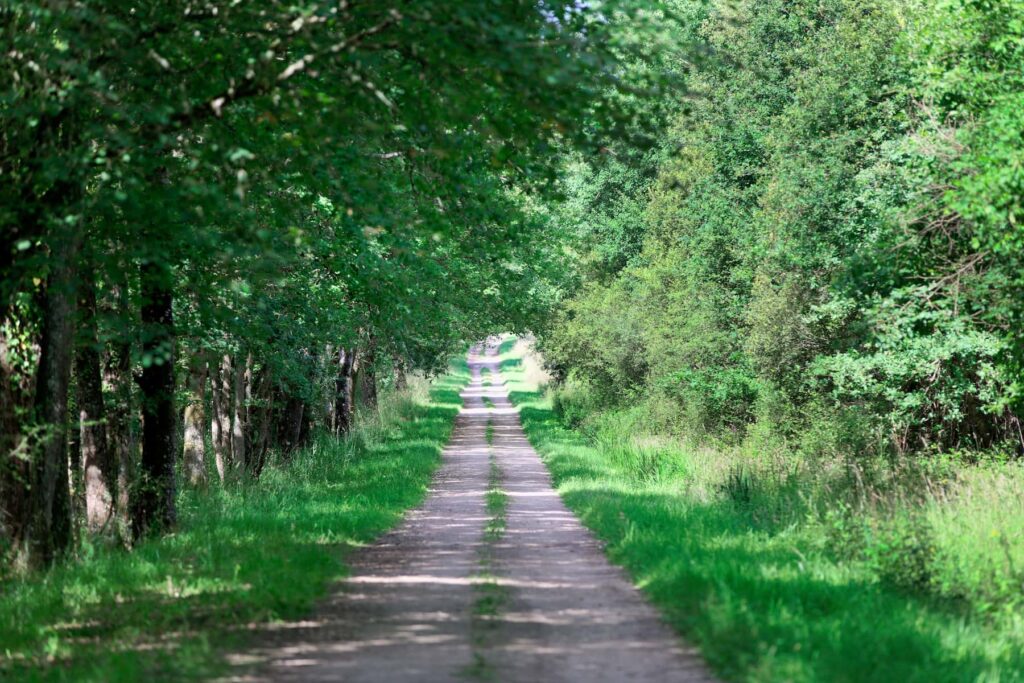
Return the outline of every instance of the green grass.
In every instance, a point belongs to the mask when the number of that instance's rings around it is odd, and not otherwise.
[[[0,679],[7,681],[121,681],[190,679],[224,672],[222,652],[244,646],[244,624],[300,617],[326,592],[329,582],[345,575],[345,550],[369,542],[399,521],[403,512],[421,501],[460,406],[459,392],[470,376],[463,362],[433,384],[427,401],[394,395],[382,401],[380,416],[364,419],[344,442],[325,438],[295,456],[289,466],[268,468],[258,483],[211,489],[208,493],[185,491],[180,496],[181,529],[173,535],[141,544],[132,552],[99,549],[44,574],[3,584],[0,606]]]
[[[478,553],[479,569],[474,578],[473,585],[476,594],[470,624],[473,653],[473,662],[461,672],[466,676],[480,680],[492,680],[497,674],[483,653],[493,637],[496,618],[507,600],[507,588],[500,584],[494,573],[493,549],[495,545],[505,534],[508,497],[501,487],[503,474],[492,449],[489,454],[490,465],[488,487],[484,498],[489,519],[484,529],[484,541]],[[487,426],[487,441],[490,446],[493,442],[493,426],[489,420]]]
[[[815,517],[790,514],[789,508],[802,509],[800,481],[782,476],[791,490],[759,490],[758,479],[733,470],[714,480],[700,467],[710,467],[677,446],[598,442],[560,424],[546,395],[525,381],[520,358],[510,358],[502,365],[528,436],[552,472],[558,491],[569,506],[604,543],[611,559],[624,567],[679,633],[698,646],[714,670],[728,681],[1024,681],[1024,619],[1019,612],[982,613],[962,601],[936,598],[898,589],[880,577],[876,567],[867,561],[838,558],[829,546],[829,530]],[[963,552],[969,554],[975,547],[964,542]],[[1001,505],[1012,507],[1020,503],[1005,499]]]
[[[489,517],[488,523],[485,527],[485,540],[489,542],[495,542],[501,539],[505,532],[506,516],[508,497],[506,493],[501,489],[502,473],[492,454],[490,466],[489,488],[486,493],[486,506]]]

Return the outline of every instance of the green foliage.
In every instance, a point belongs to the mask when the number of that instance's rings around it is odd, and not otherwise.
[[[742,424],[749,421],[751,407],[758,393],[758,381],[749,372],[737,367],[714,367],[706,369],[684,369],[661,379],[658,386],[666,395],[699,414],[693,415],[688,423],[709,431],[722,424]]]
[[[949,320],[944,314],[922,314],[914,318],[898,314],[885,316],[891,323],[884,336],[867,353],[854,350],[821,359],[813,369],[831,381],[833,394],[843,401],[861,405],[889,421],[894,438],[902,449],[939,444],[983,444],[988,441],[985,408],[994,404],[1000,393],[1000,378],[995,365],[1001,346],[993,335],[966,326],[962,319]],[[916,330],[930,326],[931,334],[919,335]],[[916,435],[917,443],[913,443],[910,435]]]
[[[591,272],[541,336],[546,359],[558,376],[588,387],[603,406],[649,402],[675,404],[672,431],[707,437],[775,432],[777,438],[813,441],[826,405],[836,415],[858,412],[864,440],[883,428],[898,451],[988,446],[1019,437],[1015,404],[1019,379],[1020,301],[1018,234],[1020,130],[1020,8],[1013,2],[879,0],[868,2],[711,2],[695,31],[712,52],[693,77],[696,101],[678,107],[660,156],[601,168],[600,184],[579,185],[569,203],[573,211],[561,224],[579,235],[584,258],[609,264],[601,226],[628,223],[630,237],[612,266]],[[601,201],[594,188],[614,185],[622,191]],[[656,179],[638,186],[637,173],[649,178],[654,163]]]
[[[924,15],[913,41],[913,51],[921,56],[917,74],[918,86],[932,119],[924,129],[934,139],[944,140],[947,153],[935,159],[931,172],[937,187],[943,188],[939,206],[952,223],[956,247],[945,271],[960,272],[973,256],[977,261],[966,270],[977,291],[979,315],[1007,342],[1005,363],[1011,372],[1002,403],[1019,401],[1023,338],[1020,334],[1023,251],[1021,224],[1024,177],[1021,172],[1024,144],[1019,134],[1024,123],[1021,102],[1024,80],[1018,67],[1024,57],[1024,10],[1019,3],[964,0],[942,3],[941,11]]]
[[[881,579],[897,587],[909,590],[926,591],[930,588],[933,581],[936,548],[931,529],[926,519],[912,514],[905,518],[890,522],[877,532],[878,538],[865,549],[867,560],[875,566],[877,573]]]

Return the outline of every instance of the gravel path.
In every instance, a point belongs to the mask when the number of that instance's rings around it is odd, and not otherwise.
[[[495,349],[474,348],[468,357],[473,380],[463,393],[464,405],[425,503],[392,532],[351,558],[352,573],[305,623],[279,625],[250,658],[264,661],[257,674],[234,679],[250,681],[473,681],[639,681],[692,682],[712,680],[697,654],[686,650],[620,570],[607,562],[598,543],[562,503],[542,462],[527,441],[498,371]],[[484,496],[497,480],[505,494],[504,531],[484,531],[496,513],[488,511]],[[493,430],[493,445],[486,440],[489,421]]]

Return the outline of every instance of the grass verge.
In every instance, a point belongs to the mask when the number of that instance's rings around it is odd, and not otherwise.
[[[134,551],[96,550],[43,574],[10,582],[0,588],[0,679],[7,681],[120,681],[193,679],[220,674],[225,668],[222,653],[243,646],[245,624],[300,617],[325,593],[329,582],[345,575],[344,550],[369,542],[399,521],[403,512],[422,501],[461,402],[458,394],[470,377],[463,360],[428,390],[383,398],[379,413],[361,420],[347,440],[324,438],[294,456],[287,466],[268,468],[258,482],[200,491],[183,491],[179,499],[181,528],[173,535],[140,544]]]
[[[732,681],[1024,681],[1024,620],[1019,611],[981,613],[956,600],[938,599],[900,588],[880,577],[871,562],[838,556],[830,544],[831,531],[813,514],[803,519],[780,513],[811,492],[792,479],[793,495],[777,490],[759,490],[758,479],[722,471],[678,447],[613,447],[561,425],[546,394],[531,380],[521,350],[503,346],[502,367],[528,437],[551,470],[557,489],[567,504],[604,543],[611,560],[622,565],[673,626],[700,649],[717,674]],[[918,559],[893,545],[903,564],[915,565]]]

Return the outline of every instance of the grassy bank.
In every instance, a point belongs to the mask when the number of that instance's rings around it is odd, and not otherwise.
[[[972,467],[955,476],[938,465],[922,468],[889,464],[854,468],[840,463],[798,463],[784,456],[733,449],[689,448],[677,442],[644,435],[637,417],[625,413],[594,416],[583,430],[567,429],[553,410],[551,396],[538,387],[537,363],[507,343],[502,349],[503,369],[528,436],[546,462],[565,501],[606,544],[609,557],[622,565],[679,632],[699,647],[715,670],[728,680],[751,681],[1024,681],[1024,616],[1021,608],[1024,520],[1024,486],[1019,467],[1007,463]]]
[[[424,382],[404,394],[383,397],[379,413],[361,416],[351,436],[343,442],[325,437],[295,456],[287,466],[268,467],[259,482],[180,494],[181,529],[171,536],[142,544],[132,552],[99,550],[38,576],[3,585],[0,609],[0,679],[16,681],[123,681],[180,679],[214,675],[223,669],[221,652],[242,645],[245,624],[300,616],[325,592],[329,582],[345,575],[344,550],[368,542],[398,521],[405,510],[421,502],[460,404],[458,393],[469,377],[464,362],[427,388]]]

